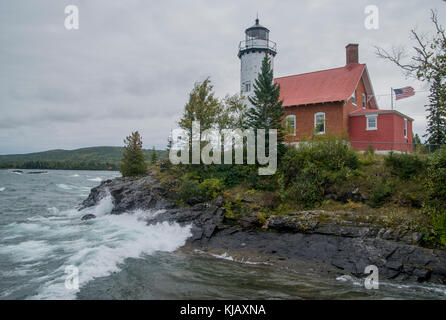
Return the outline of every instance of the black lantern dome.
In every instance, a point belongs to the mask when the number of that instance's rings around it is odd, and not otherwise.
[[[250,27],[245,30],[245,41],[241,41],[239,47],[239,54],[238,52],[239,59],[244,53],[256,52],[260,52],[264,51],[275,56],[277,52],[276,49],[276,43],[269,40],[269,29],[259,24],[259,19],[257,18],[254,25]]]
[[[252,26],[245,30],[246,37],[246,40],[254,39],[269,40],[269,29],[259,24],[259,20],[258,17],[255,21],[255,25]]]

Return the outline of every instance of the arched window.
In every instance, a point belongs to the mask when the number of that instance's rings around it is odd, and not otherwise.
[[[314,114],[314,121],[315,133],[318,134],[324,134],[326,125],[325,124],[325,113],[323,112],[319,112]]]
[[[285,119],[285,130],[287,135],[291,135],[295,136],[296,134],[296,116],[294,115],[287,115]]]

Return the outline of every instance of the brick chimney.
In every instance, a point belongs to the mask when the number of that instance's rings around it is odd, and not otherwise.
[[[353,63],[359,63],[358,52],[358,44],[348,44],[346,47],[346,64]]]

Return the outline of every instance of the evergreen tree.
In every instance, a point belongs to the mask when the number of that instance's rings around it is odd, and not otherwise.
[[[441,77],[440,75],[436,75],[433,80],[430,90],[429,100],[429,104],[425,106],[428,112],[427,121],[428,119],[426,134],[423,136],[427,138],[426,142],[430,144],[446,144],[446,84],[442,84]]]
[[[132,176],[140,176],[146,173],[147,167],[146,168],[145,158],[144,154],[142,150],[142,140],[140,135],[138,131],[134,132],[124,140],[125,148],[121,166],[120,170],[123,177]]]
[[[157,163],[158,159],[158,157],[154,146],[153,146],[151,154],[151,163],[152,165]]]
[[[273,82],[273,71],[271,65],[271,61],[266,53],[262,63],[261,71],[254,85],[254,96],[249,98],[249,100],[253,106],[248,111],[246,117],[246,124],[248,128],[259,129],[265,129],[266,135],[266,150],[268,150],[269,142],[268,129],[277,129],[278,156],[282,155],[286,149],[282,143],[284,140],[284,129],[282,123],[284,112],[282,106],[283,101],[279,101],[280,93],[280,85]]]

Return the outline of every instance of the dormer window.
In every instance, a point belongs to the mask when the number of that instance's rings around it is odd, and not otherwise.
[[[352,98],[352,103],[355,107],[357,104],[356,89],[352,95],[351,100]]]

